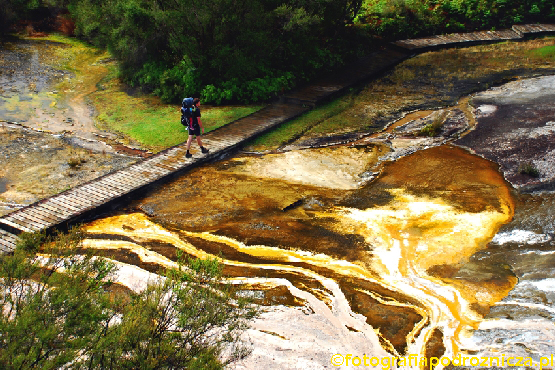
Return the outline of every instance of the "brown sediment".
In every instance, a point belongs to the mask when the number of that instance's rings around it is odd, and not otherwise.
[[[458,209],[463,211],[475,213],[490,209],[500,210],[506,205],[514,208],[509,186],[498,170],[498,165],[478,157],[462,149],[448,145],[444,145],[426,150],[420,151],[386,165],[378,181],[370,185],[369,188],[388,189],[401,187],[416,195],[423,195],[441,198]]]
[[[425,356],[429,363],[430,358],[434,357],[438,359],[442,357],[445,352],[445,348],[443,344],[444,335],[443,335],[442,331],[436,328],[432,331],[426,344],[425,352]]]
[[[239,291],[243,290],[247,290],[251,292],[260,292],[263,294],[263,298],[254,297],[253,300],[255,303],[267,306],[278,305],[282,305],[294,307],[302,307],[307,305],[306,301],[298,297],[294,296],[286,286],[280,285],[257,283],[246,283],[238,287]]]
[[[420,313],[416,310],[418,303],[410,304],[402,303],[410,299],[408,296],[402,297],[400,293],[389,291],[382,286],[375,284],[370,289],[362,280],[352,284],[342,282],[340,285],[354,312],[360,313],[366,317],[367,323],[377,330],[384,343],[388,343],[387,350],[389,346],[393,347],[395,354],[402,355],[406,353],[408,345],[407,338],[422,320],[427,318],[422,316],[422,309]],[[377,299],[380,297],[388,297],[385,299]],[[367,294],[371,292],[374,294]]]

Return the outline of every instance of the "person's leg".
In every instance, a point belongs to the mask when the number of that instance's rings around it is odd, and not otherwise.
[[[201,149],[201,152],[204,153],[208,153],[209,151],[208,149],[204,147],[200,136],[197,136],[196,139],[197,139],[197,143]]]
[[[192,141],[193,135],[191,134],[190,133],[187,140],[186,149],[186,157],[188,158],[192,157],[192,155],[189,151]]]

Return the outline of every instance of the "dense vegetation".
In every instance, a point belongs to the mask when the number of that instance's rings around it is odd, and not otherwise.
[[[149,87],[165,101],[174,101],[186,95],[201,94],[205,102],[252,102],[264,100],[290,88],[297,82],[314,76],[315,72],[334,67],[347,56],[352,48],[343,42],[348,39],[345,25],[354,18],[362,0],[303,0],[299,1],[231,0],[182,1],[120,0],[81,0],[70,3],[69,8],[77,23],[77,34],[111,50],[121,61],[123,76],[133,84]]]
[[[357,23],[366,25],[374,33],[390,39],[399,39],[427,35],[456,32],[465,32],[482,29],[493,29],[510,28],[513,24],[544,22],[555,22],[555,3],[551,0],[400,0],[367,0],[360,12],[357,19]]]
[[[555,6],[551,0],[241,0],[179,0],[0,0],[0,17],[4,25],[32,16],[41,7],[68,9],[76,24],[76,34],[98,46],[107,48],[121,61],[121,75],[127,82],[153,92],[167,102],[176,102],[186,95],[201,95],[205,102],[252,102],[263,101],[321,73],[332,69],[371,48],[369,42],[374,34],[389,39],[439,33],[499,28],[522,22],[555,21]]]
[[[68,234],[62,234],[53,240],[45,240],[42,234],[24,234],[13,255],[0,255],[0,335],[0,369],[108,368],[113,369],[219,369],[249,353],[248,348],[239,338],[248,323],[257,313],[257,309],[242,298],[234,296],[231,286],[221,282],[221,266],[216,260],[192,260],[189,265],[167,271],[165,277],[151,284],[141,292],[133,292],[111,282],[116,270],[115,264],[103,258],[86,255],[78,255],[81,237],[80,232],[74,231]],[[47,247],[40,249],[41,254],[35,254],[41,244]]]

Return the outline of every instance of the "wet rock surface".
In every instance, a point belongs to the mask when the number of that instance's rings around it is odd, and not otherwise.
[[[537,363],[542,357],[549,356],[554,350],[555,331],[553,324],[555,317],[554,305],[555,301],[555,281],[553,277],[555,273],[555,193],[544,193],[519,196],[514,217],[511,222],[503,226],[485,250],[476,253],[468,263],[496,266],[499,271],[509,271],[518,278],[518,282],[508,295],[485,312],[484,320],[464,344],[463,348],[480,356],[498,356],[499,353],[530,358]]]
[[[477,124],[476,128],[455,143],[469,148],[476,153],[499,164],[506,179],[520,191],[530,191],[546,189],[555,190],[555,75],[512,82],[476,95],[472,99],[472,103],[475,107]]]
[[[68,99],[56,90],[56,85],[65,79],[76,78],[71,72],[51,67],[57,59],[56,51],[67,46],[63,44],[42,40],[13,39],[3,42],[0,51],[0,215],[60,192],[136,162],[145,153],[114,144],[114,135],[96,129],[92,118],[94,111],[85,101],[82,92],[75,92],[80,99]]]
[[[552,81],[540,78],[515,82],[477,95],[472,99],[477,123],[465,100],[453,107],[423,112],[387,114],[378,134],[361,133],[299,141],[275,156],[237,157],[199,168],[145,195],[125,211],[140,209],[144,213],[98,220],[99,235],[88,240],[94,251],[150,271],[157,271],[176,258],[178,249],[197,257],[212,255],[226,258],[226,273],[253,286],[254,295],[276,302],[248,333],[256,344],[253,355],[237,367],[326,367],[332,353],[367,353],[379,356],[416,353],[428,356],[452,355],[456,346],[463,352],[482,355],[515,354],[535,357],[554,352],[553,307],[555,296],[554,200],[551,193],[519,196],[515,205],[510,186],[498,172],[498,162],[505,177],[522,192],[548,188],[552,182],[550,154],[553,140]],[[87,140],[68,134],[53,135],[7,124],[0,126],[0,172],[0,197],[8,209],[12,203],[23,204],[133,162],[133,158],[108,154],[86,146]],[[509,78],[517,70],[508,68],[506,73],[486,79],[456,78],[449,85],[437,81],[423,89],[425,77],[409,82],[421,90],[413,106],[432,108],[457,102],[460,93],[480,90],[479,82]],[[517,162],[530,162],[539,172],[539,178],[518,172]],[[426,77],[435,66],[412,66]],[[445,145],[454,142],[490,160],[478,157],[463,148]],[[174,231],[160,230],[156,222]],[[292,150],[317,146],[325,149]],[[392,124],[391,116],[404,119]],[[62,120],[72,128],[73,119]]]
[[[29,94],[33,93],[35,94],[48,91],[52,84],[66,76],[70,76],[71,72],[56,69],[44,64],[42,61],[46,58],[51,58],[50,46],[63,47],[63,44],[45,41],[25,40],[21,40],[17,39],[12,42],[3,42],[0,54],[0,96],[4,99],[10,98],[16,96],[21,100],[25,101],[30,99]],[[8,115],[10,110],[2,103],[2,116]]]
[[[0,215],[6,214],[13,210],[96,178],[114,170],[124,168],[138,160],[134,157],[98,152],[73,145],[71,137],[38,132],[15,125],[6,123],[0,123]]]

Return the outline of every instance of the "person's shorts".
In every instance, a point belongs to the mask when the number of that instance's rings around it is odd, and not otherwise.
[[[189,136],[190,135],[201,136],[201,130],[199,125],[193,125],[193,128],[192,128],[189,126],[187,126]]]

